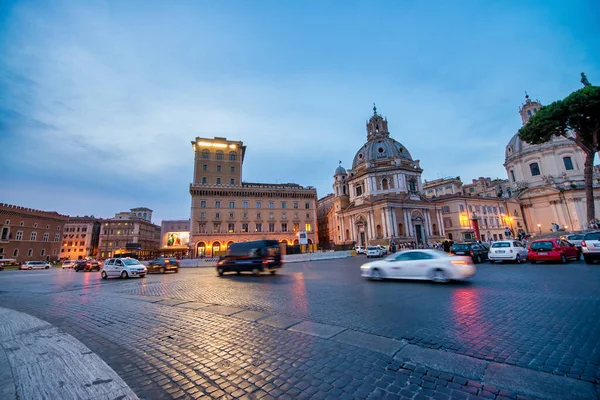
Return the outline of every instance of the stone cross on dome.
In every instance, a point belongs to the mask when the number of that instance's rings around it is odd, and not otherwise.
[[[373,103],[373,115],[375,116],[379,115],[377,113],[377,109],[375,103]]]

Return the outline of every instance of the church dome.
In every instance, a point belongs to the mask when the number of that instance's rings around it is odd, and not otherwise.
[[[346,170],[340,165],[336,168],[334,176],[335,175],[344,175],[346,174]]]
[[[386,159],[400,158],[408,161],[412,161],[412,158],[408,150],[400,143],[389,137],[383,137],[371,140],[370,140],[357,152],[354,158],[352,166],[353,169],[366,162],[373,162]]]

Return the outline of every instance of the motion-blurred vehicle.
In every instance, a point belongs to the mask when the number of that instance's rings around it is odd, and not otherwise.
[[[245,271],[252,272],[253,275],[258,275],[262,272],[267,271],[274,275],[282,266],[281,254],[278,240],[258,240],[256,241],[232,243],[229,247],[229,252],[226,256],[221,256],[216,267],[218,275],[221,276],[227,272],[235,272],[238,274]]]
[[[76,272],[82,271],[86,272],[87,271],[100,271],[101,269],[101,264],[99,261],[95,260],[77,260],[73,268]]]
[[[482,244],[476,243],[456,243],[451,247],[450,252],[451,254],[463,256],[470,256],[474,263],[480,263],[488,259],[488,253],[489,249]]]
[[[165,273],[171,271],[177,273],[179,270],[180,262],[174,257],[160,257],[156,259],[151,261],[150,261],[147,267],[148,273]]]
[[[356,249],[356,253],[359,254],[365,254],[365,247],[363,246],[357,246]]]
[[[533,265],[539,261],[559,261],[562,263],[566,263],[569,259],[580,260],[581,256],[580,250],[573,244],[565,240],[557,238],[550,238],[546,239],[540,239],[532,241],[529,246],[528,257],[529,260]]]
[[[378,258],[383,256],[382,250],[377,246],[367,246],[366,251],[367,258],[371,258],[374,257]]]
[[[48,269],[52,267],[51,266],[48,262],[42,261],[27,261],[22,263],[21,264],[19,268],[21,270],[44,269]]]
[[[466,256],[454,256],[444,252],[436,250],[424,249],[417,250],[407,250],[395,253],[379,261],[371,261],[361,266],[361,276],[372,280],[393,279],[405,279],[430,280],[436,282],[443,283],[453,280],[463,280],[471,278],[475,274],[476,270],[471,258]]]
[[[64,260],[61,267],[62,267],[62,269],[68,268],[72,268],[76,265],[76,261],[74,260]]]

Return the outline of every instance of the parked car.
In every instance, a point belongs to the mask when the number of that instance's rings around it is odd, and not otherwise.
[[[52,267],[51,266],[48,262],[42,261],[27,261],[22,263],[21,264],[19,268],[21,270],[44,269],[48,269]]]
[[[372,280],[391,279],[406,279],[429,280],[436,282],[443,283],[453,280],[462,280],[471,278],[475,274],[476,269],[470,257],[458,256],[452,256],[447,253],[436,250],[425,249],[421,250],[407,250],[395,253],[387,257],[383,260],[369,262],[361,266],[361,276]]]
[[[570,243],[581,249],[581,242],[583,238],[584,234],[570,234],[572,235],[567,235],[561,236],[561,239],[565,240]]]
[[[381,251],[382,255],[387,255],[389,252],[387,248],[385,246],[381,245],[377,245]]]
[[[177,273],[179,269],[180,264],[178,260],[174,257],[160,257],[156,259],[151,261],[150,261],[147,267],[149,273],[153,273],[155,272],[160,273],[164,273],[170,271]]]
[[[596,231],[594,232],[590,232],[585,234],[581,242],[581,249],[584,259],[587,264],[592,264],[596,260],[600,259],[600,231]]]
[[[539,261],[559,261],[563,263],[566,263],[568,259],[580,260],[581,256],[580,250],[575,245],[570,243],[565,240],[557,238],[550,238],[546,239],[533,240],[529,245],[528,258],[533,265]]]
[[[356,253],[359,254],[364,254],[366,253],[365,248],[364,246],[357,246],[356,249]]]
[[[0,270],[3,270],[5,265],[7,266],[12,265],[19,265],[16,259],[10,259],[0,258]]]
[[[229,254],[221,257],[217,264],[217,272],[220,277],[227,272],[235,272],[238,274],[245,271],[251,272],[255,275],[259,275],[262,272],[267,271],[274,275],[278,269],[282,268],[280,245],[277,240],[259,240],[255,241],[234,243],[229,246]]]
[[[72,268],[76,265],[76,261],[74,260],[64,260],[62,264],[62,269],[68,268]]]
[[[367,258],[376,257],[382,257],[383,254],[381,250],[378,246],[367,246],[366,251]]]
[[[99,261],[95,260],[77,260],[73,268],[76,272],[82,271],[86,272],[87,271],[100,271],[101,269],[101,264]]]
[[[450,252],[451,254],[463,256],[470,256],[474,263],[480,263],[483,261],[488,259],[488,249],[483,244],[475,243],[456,243],[451,247]]]
[[[103,265],[101,271],[101,275],[102,279],[106,279],[110,277],[119,277],[124,279],[131,277],[138,277],[142,278],[146,276],[147,272],[147,268],[136,259],[126,257],[128,258],[111,258],[106,260]]]
[[[491,264],[497,261],[512,261],[519,263],[528,258],[528,250],[521,242],[514,240],[507,240],[503,241],[493,242],[488,253],[488,258]]]

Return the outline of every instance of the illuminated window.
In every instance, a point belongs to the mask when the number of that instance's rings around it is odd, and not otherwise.
[[[233,233],[235,228],[235,225],[233,223],[229,223],[228,226],[228,231],[229,233]]]
[[[293,232],[298,232],[299,230],[299,225],[298,223],[294,223],[293,226]]]
[[[262,223],[256,223],[256,232],[262,232]]]
[[[311,225],[310,223],[306,223],[305,226],[305,228],[306,232],[310,232],[311,230]]]
[[[242,231],[243,233],[247,233],[248,231],[248,223],[242,223]]]

